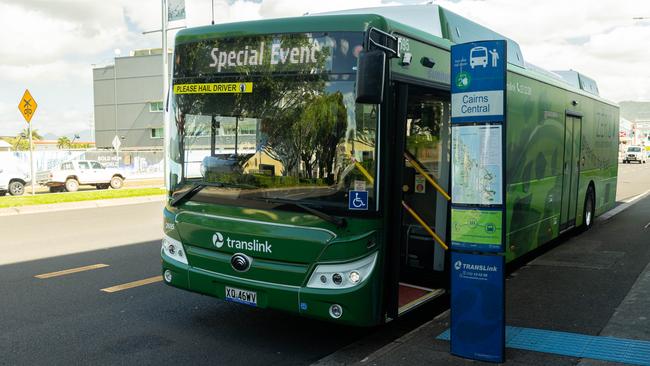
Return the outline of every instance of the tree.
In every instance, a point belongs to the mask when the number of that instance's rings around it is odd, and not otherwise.
[[[57,147],[60,149],[66,149],[71,148],[72,144],[69,138],[65,136],[58,138],[57,143]]]
[[[37,129],[32,129],[32,139],[35,140],[42,140],[42,136],[39,134]],[[24,136],[28,139],[29,134],[29,130],[30,129],[26,128],[22,130],[19,136]]]
[[[343,101],[343,94],[338,91],[332,94],[319,96],[315,105],[314,117],[313,122],[316,127],[316,143],[315,150],[319,160],[318,165],[319,173],[320,177],[326,177],[329,184],[333,183],[333,167],[336,154],[336,149],[342,138],[344,137],[347,126],[347,109]]]
[[[29,143],[27,139],[22,137],[23,136],[18,135],[17,137],[7,139],[7,142],[11,144],[12,145],[14,150],[19,151],[25,151],[29,150]]]

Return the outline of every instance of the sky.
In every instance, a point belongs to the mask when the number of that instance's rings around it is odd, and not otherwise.
[[[93,125],[92,65],[112,64],[116,48],[124,55],[135,49],[161,47],[161,33],[142,35],[143,31],[160,29],[161,13],[159,0],[0,0],[0,22],[3,26],[0,41],[0,136],[14,135],[27,126],[17,108],[25,89],[29,89],[38,104],[38,108],[32,120],[33,125],[41,134],[68,135],[91,129]],[[578,70],[596,80],[602,96],[613,101],[650,101],[650,0],[435,0],[437,4],[488,27],[518,42],[527,61],[549,70]],[[340,9],[424,3],[421,1],[391,0],[214,0],[215,23],[294,16]],[[171,25],[200,26],[211,22],[211,0],[185,0],[187,19]],[[648,17],[638,21],[634,17]]]

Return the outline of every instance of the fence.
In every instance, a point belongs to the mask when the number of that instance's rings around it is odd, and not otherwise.
[[[116,155],[115,151],[105,150],[59,150],[55,151],[34,151],[33,154],[37,171],[50,170],[66,161],[77,160],[94,160],[98,161],[107,167],[118,168],[122,170],[128,179],[147,178],[162,178],[164,173],[164,155],[162,151],[158,150],[153,150],[123,151]],[[19,151],[17,152],[0,152],[0,168],[13,169],[27,173],[30,172],[28,151]]]

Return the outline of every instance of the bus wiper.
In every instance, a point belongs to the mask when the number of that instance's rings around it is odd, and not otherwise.
[[[316,209],[297,202],[292,200],[283,199],[275,198],[265,198],[264,201],[272,203],[278,203],[287,204],[292,206],[297,207],[314,215],[322,219],[335,225],[340,228],[343,228],[347,226],[347,221],[343,218],[337,217]]]
[[[229,188],[242,187],[252,187],[247,185],[239,185],[219,182],[215,183],[202,182],[194,184],[188,189],[184,191],[179,193],[174,197],[170,203],[171,206],[175,206],[190,199],[206,187],[225,187]]]
[[[182,202],[184,202],[190,199],[208,185],[206,184],[195,184],[188,189],[178,194],[174,197],[170,203],[171,206],[176,206]]]

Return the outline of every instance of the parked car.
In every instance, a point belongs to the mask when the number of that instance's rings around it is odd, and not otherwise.
[[[19,170],[10,167],[0,166],[0,196],[4,196],[8,193],[14,196],[18,196],[23,194],[28,181],[30,180],[29,174],[23,172]]]
[[[36,178],[37,183],[49,187],[51,192],[56,192],[67,191],[72,192],[77,191],[80,185],[90,185],[94,186],[98,189],[106,189],[110,187],[114,189],[118,189],[122,187],[125,179],[123,172],[118,169],[104,167],[100,162],[89,160],[80,160],[61,163],[58,167],[50,171],[46,171],[37,173]]]
[[[638,146],[629,146],[627,149],[623,159],[623,163],[628,163],[633,161],[637,161],[639,163],[646,163],[647,157],[647,153],[644,147]]]

